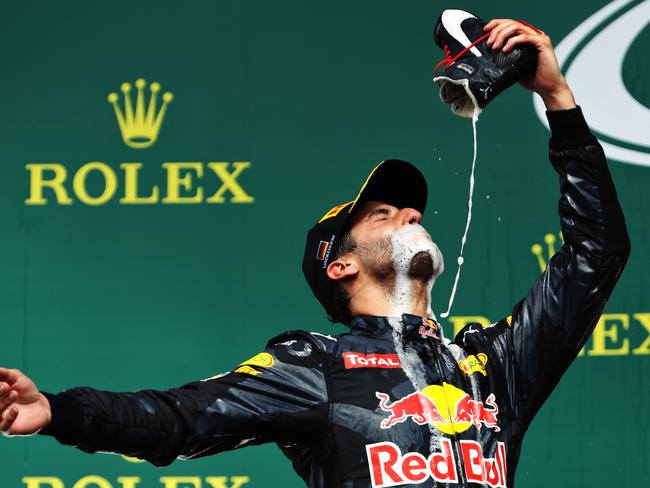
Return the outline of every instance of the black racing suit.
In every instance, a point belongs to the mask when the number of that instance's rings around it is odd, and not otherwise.
[[[310,487],[428,486],[513,486],[522,439],[532,419],[588,338],[629,256],[630,245],[623,217],[601,147],[590,133],[579,109],[548,113],[551,128],[550,161],[561,177],[559,208],[564,244],[528,293],[514,308],[511,316],[487,327],[470,323],[449,343],[435,323],[409,314],[396,319],[364,316],[354,318],[349,333],[333,337],[299,331],[287,333],[270,341],[265,351],[227,374],[172,390],[115,393],[79,387],[48,397],[53,410],[53,421],[43,433],[88,452],[107,451],[138,457],[162,467],[177,458],[195,458],[259,443],[275,442],[290,459],[294,468]],[[403,351],[396,355],[396,342]]]

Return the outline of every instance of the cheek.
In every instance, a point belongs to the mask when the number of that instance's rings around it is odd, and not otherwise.
[[[391,239],[396,230],[393,226],[385,225],[375,226],[356,229],[352,234],[353,238],[358,245],[367,246],[371,246],[382,240]]]

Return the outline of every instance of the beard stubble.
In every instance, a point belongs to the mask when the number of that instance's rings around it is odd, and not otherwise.
[[[382,238],[371,244],[357,247],[356,252],[360,257],[364,267],[369,274],[374,279],[390,292],[393,290],[395,281],[396,272],[392,257],[393,246],[390,238]],[[434,262],[430,252],[422,251],[414,255],[409,265],[407,276],[420,284],[427,284],[434,274]]]

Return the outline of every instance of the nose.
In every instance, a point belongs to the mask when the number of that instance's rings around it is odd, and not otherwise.
[[[399,211],[400,215],[400,221],[402,225],[415,224],[421,224],[422,215],[420,212],[412,208],[404,208]]]

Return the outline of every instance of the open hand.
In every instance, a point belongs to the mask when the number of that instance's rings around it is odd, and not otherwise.
[[[492,19],[483,29],[490,34],[486,42],[493,50],[500,49],[505,53],[509,53],[516,45],[527,44],[534,46],[538,54],[538,61],[535,73],[521,82],[524,87],[539,94],[549,110],[557,110],[575,108],[575,102],[573,95],[565,79],[562,74],[550,39],[545,33],[518,21],[510,19]]]
[[[45,396],[41,394],[33,382],[19,370],[13,369],[0,368],[0,431],[6,436],[35,434],[49,424],[51,420],[51,406]]]

